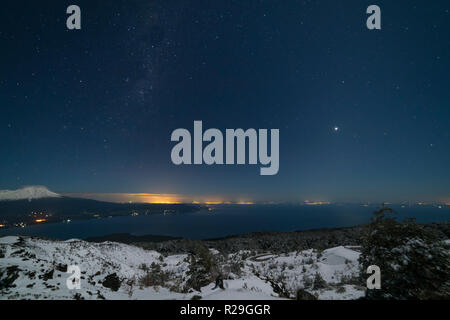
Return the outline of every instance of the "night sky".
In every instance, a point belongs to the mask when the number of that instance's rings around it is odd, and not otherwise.
[[[0,189],[13,189],[28,185],[44,185],[59,193],[165,193],[250,201],[301,201],[305,200],[354,201],[447,200],[450,196],[450,6],[449,0],[366,1],[358,0],[334,1],[129,1],[2,1],[0,14]],[[280,129],[280,170],[277,176],[259,176],[260,165],[232,166],[175,166],[171,161],[171,132],[179,127],[193,131],[193,120],[202,120],[204,128]],[[66,27],[66,9],[71,3],[82,7],[82,30],[69,31]],[[366,8],[372,4],[380,5],[382,12],[382,30],[369,31],[366,27]]]

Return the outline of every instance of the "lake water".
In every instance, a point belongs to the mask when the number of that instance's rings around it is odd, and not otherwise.
[[[117,233],[128,233],[136,235],[162,235],[182,237],[194,239],[205,239],[261,231],[287,231],[352,226],[367,223],[376,207],[364,207],[357,205],[303,206],[295,205],[219,205],[212,207],[212,211],[204,210],[197,212],[164,215],[160,214],[135,216],[128,216],[89,220],[74,221],[70,223],[59,223],[1,230],[0,235],[24,235],[39,236],[64,240],[75,238],[81,239],[94,236],[100,236]],[[450,221],[450,206],[445,206],[441,208],[429,206],[416,206],[404,208],[393,206],[399,219],[410,217],[417,218],[417,222],[431,222]]]

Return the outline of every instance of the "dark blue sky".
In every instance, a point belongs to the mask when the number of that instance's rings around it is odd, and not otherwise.
[[[0,189],[11,189],[26,185],[45,185],[58,192],[137,192],[209,195],[265,201],[276,200],[384,201],[450,199],[450,2],[446,0],[422,1],[330,1],[24,1],[3,1],[0,16]],[[170,133],[177,128],[193,129],[193,120],[202,120],[205,128],[280,128],[280,170],[277,176],[259,176],[259,166],[174,166],[170,160]],[[71,4],[80,5],[82,12],[82,31],[66,30],[66,7]],[[372,4],[380,5],[382,12],[382,31],[369,31],[366,27],[366,8]]]

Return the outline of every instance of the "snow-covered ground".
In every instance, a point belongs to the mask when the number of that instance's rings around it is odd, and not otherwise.
[[[60,197],[60,195],[49,190],[43,186],[30,186],[26,187],[16,190],[0,190],[0,201],[24,200],[28,200],[46,198],[51,198]]]
[[[255,299],[259,300],[280,299],[280,290],[284,292],[281,296],[285,299],[289,296],[294,299],[297,290],[303,289],[320,299],[356,299],[364,295],[364,289],[351,281],[358,275],[358,253],[355,248],[339,247],[319,252],[312,250],[300,251],[281,255],[270,253],[253,256],[248,252],[243,251],[227,256],[225,263],[233,262],[241,265],[240,272],[228,273],[224,281],[225,290],[218,288],[214,290],[215,284],[211,283],[197,291],[192,289],[186,290],[185,286],[191,261],[187,254],[164,256],[155,251],[149,251],[138,247],[117,243],[107,242],[99,244],[77,240],[53,241],[31,238],[5,237],[0,239],[0,299],[72,299],[76,298],[95,299],[185,299],[200,298],[210,300],[226,300]],[[152,264],[166,274],[167,278],[163,285],[147,287],[142,285],[141,279],[152,269]],[[69,290],[66,283],[71,274],[66,273],[67,266],[78,265],[81,272],[81,290]],[[107,276],[119,278],[121,284],[117,291],[103,285]],[[220,255],[219,251],[211,249],[212,255]],[[325,280],[322,284],[318,283],[317,278]]]

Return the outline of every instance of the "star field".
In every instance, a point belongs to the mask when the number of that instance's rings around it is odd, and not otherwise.
[[[234,198],[242,196],[258,201],[300,201],[304,200],[353,201],[441,200],[450,198],[450,72],[450,5],[448,1],[376,1],[382,11],[382,30],[368,30],[365,25],[368,1],[261,1],[116,1],[109,3],[82,0],[75,3],[82,9],[82,30],[68,30],[65,26],[69,1],[54,3],[11,1],[2,5],[0,16],[0,162],[1,190],[28,185],[45,185],[58,192],[133,192],[214,195]],[[261,177],[253,166],[205,166],[177,167],[170,162],[170,133],[177,128],[192,129],[193,120],[202,120],[205,126],[215,128],[280,128],[280,173],[273,177]]]

